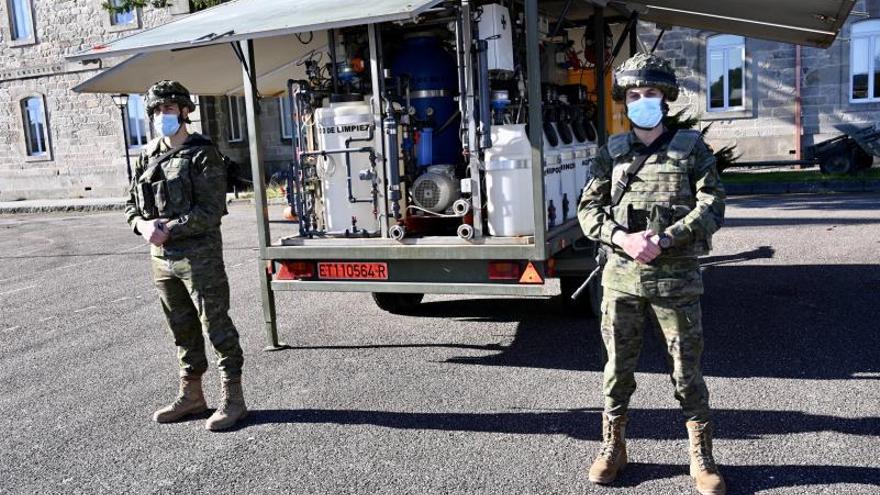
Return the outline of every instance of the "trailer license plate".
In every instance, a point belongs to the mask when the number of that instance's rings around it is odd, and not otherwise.
[[[387,263],[344,262],[335,262],[329,263],[323,262],[318,264],[318,275],[319,279],[332,280],[388,280],[388,272]]]

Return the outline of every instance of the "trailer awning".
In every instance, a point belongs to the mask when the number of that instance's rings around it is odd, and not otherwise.
[[[681,26],[717,32],[825,48],[832,44],[855,3],[854,0],[720,0],[697,2],[690,0],[637,0],[626,2],[626,8],[640,12],[640,19],[668,26]]]
[[[140,94],[145,92],[152,83],[165,78],[179,81],[193,93],[204,96],[219,95],[243,95],[243,81],[241,65],[232,47],[227,42],[193,49],[151,52],[140,54],[106,70],[74,87],[73,91],[83,93],[117,93]],[[264,96],[280,95],[285,91],[287,79],[306,79],[305,68],[302,61],[316,53],[323,54],[323,60],[328,62],[326,30],[309,35],[300,36],[307,45],[292,35],[288,35],[257,39],[254,43],[257,90]]]
[[[78,61],[158,51],[191,48],[242,40],[263,38],[381,22],[401,20],[413,17],[438,4],[442,0],[371,0],[364,2],[344,0],[234,0],[197,13],[186,16],[166,24],[104,44],[94,46],[89,50],[70,56],[69,60]]]
[[[143,93],[151,83],[161,79],[178,79],[195,94],[208,95],[242,94],[241,65],[228,42],[248,39],[255,40],[257,87],[261,94],[268,96],[283,93],[287,79],[304,79],[303,67],[297,64],[313,50],[326,53],[326,29],[413,18],[438,4],[442,0],[372,0],[368,2],[340,0],[234,0],[154,28],[107,43],[69,57],[68,60],[83,61],[134,54],[138,55],[73,88],[79,92],[116,93]],[[825,47],[833,42],[854,5],[854,0],[715,0],[711,2],[693,2],[689,0],[638,0],[623,2],[597,0],[573,3],[568,16],[580,18],[592,14],[592,5],[604,5],[606,16],[637,11],[643,20],[671,26],[680,26],[798,44]],[[564,2],[557,0],[538,0],[542,10],[550,14],[561,12]]]

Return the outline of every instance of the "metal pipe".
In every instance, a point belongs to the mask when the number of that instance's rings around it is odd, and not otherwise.
[[[638,51],[638,17],[639,15],[637,11],[634,11],[632,15],[633,19],[632,23],[632,27],[629,33],[629,55],[631,56],[635,55]]]
[[[605,63],[605,71],[607,72],[610,67],[622,48],[624,41],[629,37],[630,47],[631,52],[633,51],[632,47],[633,39],[630,35],[634,28],[634,22],[637,17],[637,13],[633,12],[632,16],[617,41],[612,51],[611,59]]]
[[[399,166],[399,152],[397,134],[397,130],[398,124],[394,114],[391,102],[387,101],[386,116],[383,122],[383,135],[388,175],[388,197],[391,202],[391,213],[395,221],[400,219],[400,203],[401,196]]]
[[[802,160],[802,135],[803,131],[802,118],[801,75],[802,67],[802,62],[801,45],[795,45],[795,59],[796,63],[795,74],[795,132],[795,156],[796,160]]]
[[[128,183],[131,184],[132,180],[132,173],[130,157],[129,144],[128,130],[127,119],[127,104],[119,106],[121,113],[122,124],[123,130],[123,141],[125,153],[127,169],[127,175]]]
[[[462,0],[461,11],[462,27],[461,31],[464,63],[464,71],[466,86],[466,92],[462,97],[465,101],[466,110],[463,114],[463,123],[467,122],[467,133],[466,140],[462,140],[464,156],[467,160],[471,183],[471,193],[472,201],[476,205],[473,212],[473,218],[474,236],[478,239],[482,237],[482,207],[480,181],[480,162],[477,151],[479,147],[478,138],[474,89],[475,77],[474,73],[472,49],[474,44],[473,21],[471,14],[471,2],[467,0]]]
[[[550,38],[556,37],[561,28],[563,22],[567,16],[571,6],[573,0],[566,0],[562,10],[557,18],[557,22],[549,35]]]
[[[381,39],[376,24],[367,24],[372,91],[371,104],[374,117],[374,127],[378,129],[383,125],[382,106],[383,87],[382,82],[382,64],[380,58]],[[382,201],[379,205],[378,214],[382,239],[388,237],[389,224],[387,212],[387,202]],[[381,167],[380,185],[387,183],[388,177],[387,167]],[[384,149],[385,139],[378,139],[377,146],[384,158],[388,151]]]
[[[490,99],[489,80],[488,57],[488,42],[479,38],[476,42],[476,48],[478,64],[478,99],[479,121],[480,149],[487,149],[492,147],[491,134],[491,122]]]
[[[658,35],[651,49],[650,53],[654,54],[654,52],[658,46],[666,30],[662,29]]]
[[[604,8],[600,7],[595,7],[593,17],[593,44],[596,51],[595,56],[596,64],[595,68],[597,85],[597,112],[598,116],[597,120],[598,126],[597,130],[598,144],[600,147],[606,143],[607,139],[606,104],[605,70],[605,31]]]
[[[293,197],[293,207],[299,220],[299,228],[301,236],[305,236],[308,230],[308,225],[309,221],[306,217],[305,210],[304,188],[302,182],[302,163],[300,154],[302,149],[302,125],[298,99],[294,94],[294,85],[299,93],[299,83],[291,79],[287,80],[288,98],[290,106],[293,113],[293,142],[294,146],[293,161],[293,179],[295,190]]]
[[[285,346],[279,342],[276,322],[276,314],[274,293],[271,287],[271,270],[267,265],[271,260],[268,254],[268,248],[271,244],[271,237],[264,175],[265,171],[262,156],[261,124],[256,112],[257,108],[256,83],[250,76],[255,65],[254,44],[252,40],[240,41],[240,49],[246,64],[242,69],[242,74],[244,81],[249,148],[254,189],[254,200],[256,208],[258,239],[261,261],[258,265],[263,306],[264,328],[268,341],[267,350],[276,350]]]
[[[543,174],[543,131],[541,105],[541,79],[540,66],[537,0],[525,0],[524,11],[525,28],[526,64],[525,80],[527,85],[528,121],[528,132],[531,149],[532,167],[532,190],[534,206],[533,210],[535,227],[533,260],[546,260],[547,246],[545,241],[547,228],[544,212],[545,196]]]
[[[328,29],[328,47],[330,52],[331,66],[332,93],[338,93],[337,57],[336,50],[336,29]]]
[[[457,67],[459,92],[459,111],[462,117],[462,123],[469,123],[471,119],[468,103],[468,95],[470,91],[469,71],[470,63],[469,59],[470,55],[470,38],[465,42],[465,32],[470,33],[469,27],[466,29],[464,19],[468,19],[468,26],[469,26],[470,12],[469,3],[465,0],[462,3],[455,25]],[[467,153],[469,149],[469,139],[467,133],[467,127],[462,125],[460,129],[460,141],[462,142],[463,150]]]

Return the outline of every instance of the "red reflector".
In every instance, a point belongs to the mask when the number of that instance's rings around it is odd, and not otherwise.
[[[519,262],[505,261],[490,261],[488,267],[489,280],[519,280],[522,273],[522,269]]]
[[[280,267],[276,276],[276,280],[294,280],[312,278],[314,275],[314,267],[313,263],[309,262],[279,261]]]
[[[522,276],[519,280],[520,283],[525,284],[543,284],[543,280],[534,265],[530,262],[529,262]]]

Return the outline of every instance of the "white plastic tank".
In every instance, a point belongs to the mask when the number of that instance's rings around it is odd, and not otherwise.
[[[544,157],[543,169],[544,175],[544,212],[548,229],[558,226],[562,223],[562,195],[561,166],[558,134],[556,134],[555,126],[550,126],[550,129],[545,128],[543,151]],[[548,134],[548,130],[554,134],[552,135]]]
[[[560,205],[557,209],[557,215],[560,224],[574,217],[579,194],[579,190],[576,179],[576,153],[577,147],[575,138],[571,136],[571,131],[569,125],[565,123],[554,123],[560,135],[560,167],[561,195]],[[565,125],[570,142],[566,143],[561,127]]]
[[[485,151],[485,181],[487,194],[488,228],[490,235],[506,237],[531,235],[535,233],[531,148],[524,123],[523,124],[495,125],[491,127],[492,148]]]
[[[321,179],[327,234],[342,234],[353,231],[353,227],[372,233],[379,231],[379,225],[372,202],[372,182],[359,179],[359,171],[370,168],[369,154],[365,153],[351,153],[351,194],[358,202],[350,202],[348,183],[348,174],[345,154],[333,154],[318,158],[317,169]],[[344,149],[348,139],[368,139],[374,126],[374,122],[369,103],[364,101],[332,103],[315,111],[316,126],[318,134],[318,149],[326,151]],[[374,141],[356,141],[349,144],[348,148],[358,148],[375,145],[375,138],[379,133],[373,133]]]

